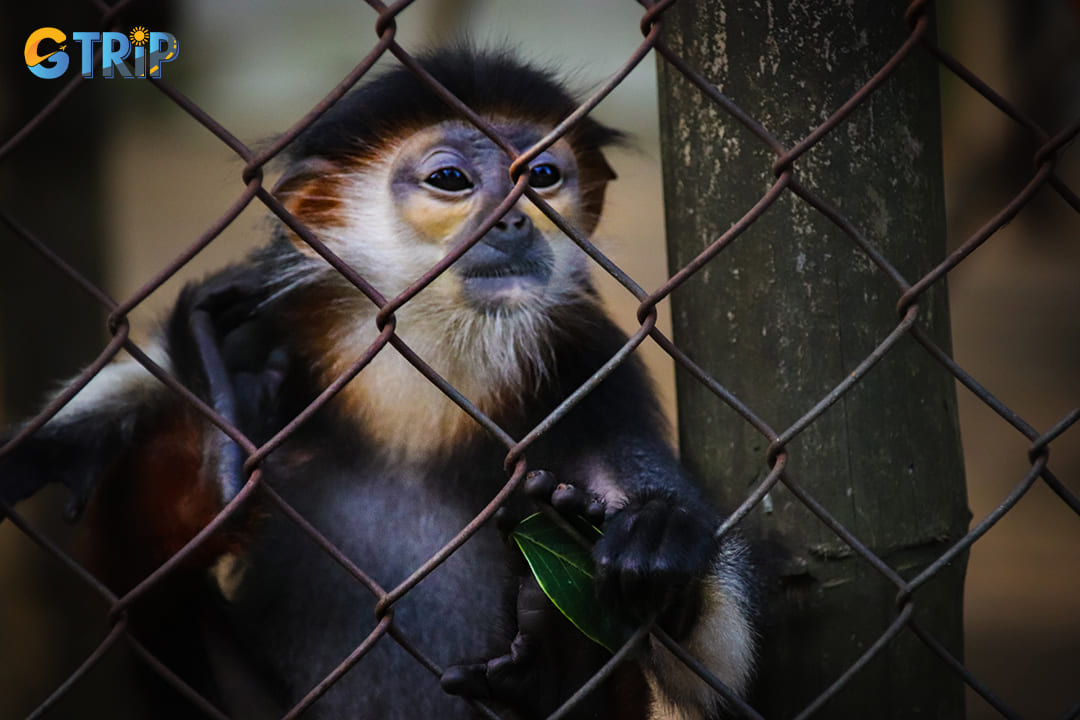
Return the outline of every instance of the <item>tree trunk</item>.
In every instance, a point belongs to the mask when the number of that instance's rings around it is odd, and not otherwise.
[[[671,296],[676,345],[780,434],[836,387],[898,326],[899,289],[839,228],[788,189],[763,216]],[[965,532],[968,520],[953,378],[905,335],[867,375],[787,445],[787,476],[905,579],[914,576]],[[675,52],[790,149],[870,79],[910,35],[896,3],[768,3],[729,1],[677,3],[664,14],[664,40]],[[788,718],[803,710],[859,658],[898,617],[897,590],[780,484],[739,525],[774,560],[762,562],[768,578],[755,706],[767,718]],[[944,257],[945,237],[937,66],[917,49],[852,115],[794,163],[796,179],[841,212],[911,283]],[[661,58],[659,75],[667,237],[671,272],[683,267],[748,211],[774,182],[775,153]],[[819,718],[961,718],[964,687],[918,638],[905,629],[830,701]],[[688,466],[709,482],[716,500],[730,511],[766,477],[768,439],[682,370],[677,377],[681,453]],[[915,593],[915,620],[961,659],[963,556]],[[950,347],[945,287],[942,281],[920,299],[916,323],[946,350]]]

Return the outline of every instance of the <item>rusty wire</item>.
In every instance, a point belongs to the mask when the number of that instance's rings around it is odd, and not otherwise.
[[[798,717],[811,717],[898,634],[909,629],[958,676],[1005,718],[1019,715],[913,620],[913,592],[984,535],[1041,479],[1070,509],[1080,514],[1080,501],[1047,467],[1048,445],[1080,420],[1080,407],[1041,432],[1001,402],[959,365],[918,326],[919,298],[1025,208],[1036,191],[1047,186],[1078,212],[1080,200],[1054,170],[1059,155],[1080,131],[1080,118],[1056,133],[1046,131],[936,44],[928,30],[930,2],[914,0],[907,11],[908,36],[884,65],[829,117],[789,149],[660,39],[664,13],[675,1],[646,2],[641,24],[643,39],[630,58],[573,113],[531,148],[516,149],[483,119],[437,83],[395,39],[396,17],[411,1],[387,4],[366,0],[379,13],[373,27],[378,41],[333,89],[269,147],[257,153],[166,80],[150,82],[242,159],[244,189],[224,214],[128,298],[118,303],[94,285],[11,215],[10,209],[0,208],[0,221],[107,312],[111,339],[98,358],[0,451],[4,456],[52,417],[122,348],[237,444],[245,459],[232,485],[241,489],[211,523],[125,595],[118,597],[0,499],[0,513],[109,603],[109,629],[98,646],[30,717],[40,717],[115,645],[126,640],[146,666],[186,697],[208,717],[226,717],[128,633],[128,609],[198,550],[208,537],[259,493],[376,597],[376,627],[285,716],[292,719],[312,704],[379,641],[395,641],[433,674],[442,672],[394,620],[394,604],[471,537],[519,487],[528,469],[526,449],[650,337],[707,389],[767,439],[768,474],[723,524],[722,533],[736,525],[780,482],[852,550],[897,589],[896,611],[892,622],[850,668],[817,696]],[[263,185],[263,168],[363,77],[383,55],[391,55],[513,157],[514,189],[469,237],[398,296],[386,299],[285,209]],[[258,448],[230,421],[157,366],[128,336],[128,314],[207,246],[256,198],[378,307],[379,336],[363,354],[291,422]],[[384,589],[261,480],[260,463],[389,344],[505,447],[506,484],[473,520],[397,587]],[[907,581],[848,530],[793,478],[787,466],[787,445],[856,384],[902,337],[911,336],[952,376],[1030,441],[1030,470],[1001,503],[913,579]],[[527,164],[593,109],[648,55],[653,53],[692,82],[715,107],[745,127],[776,156],[772,168],[777,181],[731,228],[655,290],[648,293],[527,186]],[[788,191],[803,200],[836,226],[898,289],[898,323],[854,371],[790,426],[777,431],[700,367],[656,327],[656,305],[726,250]],[[524,194],[595,261],[639,300],[638,329],[616,355],[527,435],[515,439],[443,378],[396,334],[394,313],[476,243]],[[927,53],[1035,139],[1034,173],[1026,186],[977,231],[925,275],[910,282],[837,209],[796,178],[799,159],[824,139],[915,53]],[[1,162],[69,99],[83,80],[77,76],[61,88],[39,113],[0,145]],[[750,718],[761,717],[658,629],[658,637],[728,699],[733,711]],[[104,28],[130,3],[98,4]],[[651,623],[642,626],[621,653],[649,631]],[[1063,717],[1080,717],[1080,703]],[[477,706],[487,717],[499,717],[491,709]],[[592,679],[580,695],[602,679]]]

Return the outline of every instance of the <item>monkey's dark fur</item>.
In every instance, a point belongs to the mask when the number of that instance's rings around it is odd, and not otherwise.
[[[604,535],[595,548],[602,601],[641,618],[657,613],[686,647],[736,691],[745,689],[752,660],[751,575],[741,541],[713,535],[720,519],[674,458],[645,370],[632,356],[526,451],[527,463],[570,485],[571,511],[600,503]],[[397,585],[457,533],[505,485],[504,448],[388,348],[261,464],[263,480],[385,589]],[[387,297],[395,296],[474,229],[509,192],[509,158],[401,68],[353,91],[293,144],[278,194],[289,211]],[[373,594],[259,496],[173,576],[167,588],[133,610],[137,632],[186,679],[236,717],[278,716],[304,696],[359,645],[376,625]],[[524,199],[450,269],[396,313],[398,335],[515,438],[531,430],[621,348],[627,338],[607,317],[589,278],[585,255]],[[606,653],[567,624],[539,593],[495,527],[485,527],[392,608],[395,627],[445,670],[443,684],[387,635],[304,715],[322,718],[467,718],[474,712],[456,693],[487,698],[510,717],[541,717],[559,705],[604,662]],[[121,592],[138,582],[192,537],[237,491],[222,479],[242,461],[224,436],[131,361],[111,365],[60,414],[0,462],[0,493],[13,503],[48,481],[62,482],[88,503],[108,582]],[[227,413],[256,444],[265,442],[365,351],[377,335],[374,305],[281,224],[270,243],[245,262],[184,289],[154,354],[182,383],[220,410],[222,376],[234,404]],[[425,57],[423,67],[521,150],[533,144],[577,107],[574,98],[549,75],[505,54],[455,50]],[[720,697],[654,643],[576,710],[575,718],[706,718],[722,713]],[[587,234],[595,228],[610,172],[601,151],[622,135],[587,118],[533,162],[534,189]],[[521,518],[530,504],[518,496],[507,510]],[[210,319],[210,336],[195,329],[196,315]],[[220,368],[207,360],[207,338],[221,358]]]
[[[443,100],[426,88],[420,79],[403,67],[383,74],[347,95],[321,118],[316,128],[302,135],[287,150],[293,160],[317,156],[334,158],[362,147],[378,147],[380,138],[400,137],[403,128],[424,127],[452,117],[452,112]],[[510,117],[527,118],[555,125],[577,109],[578,102],[561,84],[554,82],[552,74],[523,62],[510,52],[493,51],[478,53],[466,46],[441,52],[421,60],[421,65],[467,106],[479,114],[498,114]],[[582,148],[597,151],[624,138],[622,133],[586,117],[572,131]]]

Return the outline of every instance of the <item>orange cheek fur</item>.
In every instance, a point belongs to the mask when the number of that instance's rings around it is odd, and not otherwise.
[[[414,230],[423,241],[434,244],[446,244],[460,237],[463,225],[467,224],[474,210],[473,204],[468,202],[446,203],[430,200],[412,200],[405,203],[401,209],[401,216]],[[524,200],[517,206],[529,216],[536,228],[545,236],[560,232],[557,226],[541,210],[528,200]],[[575,204],[568,199],[558,197],[547,201],[551,206],[570,223],[577,226],[580,220]]]
[[[560,195],[553,198],[546,198],[549,205],[566,221],[575,228],[581,228],[581,218],[578,205],[569,198]],[[526,199],[522,204],[523,209],[530,218],[537,229],[546,236],[560,234],[561,231],[550,218],[542,212],[539,208]]]
[[[460,233],[460,228],[465,224],[472,212],[472,203],[466,202],[449,203],[425,199],[414,199],[404,203],[400,210],[402,218],[412,227],[423,241],[433,244],[445,244]]]

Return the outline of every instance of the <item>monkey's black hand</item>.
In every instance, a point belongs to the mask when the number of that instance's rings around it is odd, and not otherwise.
[[[596,544],[593,551],[597,569],[601,602],[625,609],[643,620],[658,613],[660,625],[677,637],[682,636],[695,621],[700,600],[699,582],[710,570],[719,548],[714,533],[714,519],[709,512],[683,506],[662,494],[647,494],[630,500],[622,507],[609,514],[602,525],[603,536]]]
[[[279,337],[279,331],[268,312],[259,312],[267,299],[267,285],[261,274],[248,267],[234,267],[221,272],[196,285],[189,286],[182,294],[170,325],[170,339],[174,352],[189,352],[197,357],[209,384],[208,393],[212,405],[257,442],[278,428],[263,427],[267,418],[275,416],[281,387],[289,369],[290,357]],[[209,318],[209,332],[194,321],[199,315]],[[207,355],[206,349],[211,344],[216,352]]]
[[[552,472],[539,471],[529,474],[525,484],[526,493],[537,500],[549,503],[572,523],[581,517],[601,529],[603,535],[592,549],[597,568],[600,599],[605,605],[622,608],[642,620],[658,614],[661,626],[678,638],[694,623],[698,608],[698,581],[710,572],[719,548],[714,536],[715,518],[705,508],[689,508],[662,494],[644,494],[615,509],[607,508],[602,499],[576,486],[558,482]]]
[[[54,441],[48,431],[39,430],[0,458],[0,499],[11,506],[33,495],[49,482],[58,482],[70,489],[71,495],[63,513],[70,522],[76,520],[84,508],[97,482],[100,465],[90,462],[58,462],[57,458],[79,457],[79,452],[95,457],[114,451],[114,443],[108,443],[109,437],[100,442],[89,432],[69,433],[72,437]],[[0,448],[6,445],[17,435],[17,428],[0,434]],[[0,522],[7,516],[0,507]]]
[[[169,321],[167,340],[175,365],[190,369],[186,381],[193,384],[198,394],[220,415],[256,444],[266,441],[278,428],[274,426],[282,386],[289,370],[290,358],[272,314],[264,310],[269,290],[262,273],[254,266],[236,266],[222,271],[200,283],[185,288]],[[211,431],[203,435],[204,453],[217,468],[216,482],[220,485],[221,497],[227,501],[239,493],[244,481],[243,465],[246,458],[239,445],[221,431]]]

